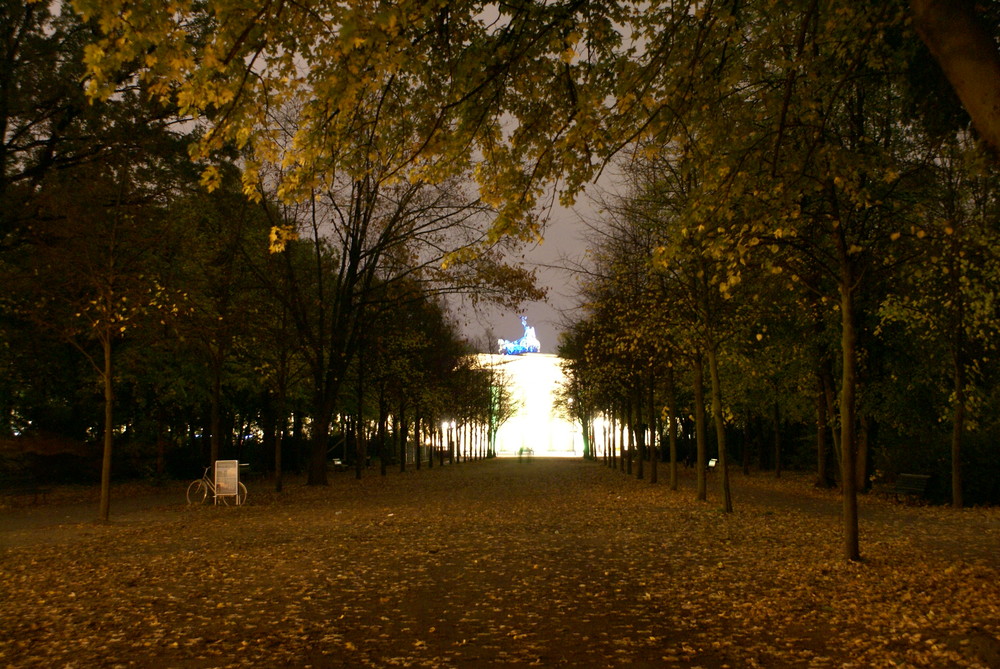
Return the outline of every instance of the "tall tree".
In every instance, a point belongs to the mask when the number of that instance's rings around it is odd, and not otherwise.
[[[161,201],[164,176],[152,158],[122,145],[119,161],[63,173],[55,184],[50,182],[40,205],[46,225],[35,225],[31,253],[24,253],[20,282],[25,295],[35,295],[35,304],[27,308],[43,326],[53,328],[84,355],[100,380],[104,408],[100,516],[104,521],[109,518],[114,433],[115,347],[147,310],[173,306],[167,302],[158,274],[158,257],[170,240]]]

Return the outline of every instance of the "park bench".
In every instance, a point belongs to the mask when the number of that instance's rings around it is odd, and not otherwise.
[[[339,458],[335,458],[330,461],[330,468],[337,472],[342,472],[348,470],[348,466]]]
[[[44,498],[49,491],[47,488],[40,486],[35,478],[29,475],[11,476],[0,477],[0,494],[6,497],[17,498],[32,496],[32,504],[37,504],[39,497]]]
[[[901,496],[906,497],[921,497],[925,495],[928,485],[930,479],[930,475],[906,474],[900,474],[897,478],[892,492],[897,498]]]

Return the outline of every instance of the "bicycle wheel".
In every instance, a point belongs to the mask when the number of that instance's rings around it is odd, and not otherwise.
[[[186,496],[187,498],[188,505],[197,504],[202,504],[206,501],[208,494],[208,489],[203,480],[199,479],[192,482],[188,487]]]
[[[244,484],[241,481],[238,486],[236,495],[222,495],[217,498],[217,502],[228,506],[231,502],[235,505],[240,505],[246,502],[245,501],[247,496],[247,490]]]

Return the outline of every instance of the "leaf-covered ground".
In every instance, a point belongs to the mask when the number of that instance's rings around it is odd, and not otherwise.
[[[257,483],[246,507],[187,507],[175,502],[120,516],[110,524],[19,525],[24,508],[0,512],[0,666],[64,666],[220,667],[229,666],[431,667],[503,665],[769,667],[1000,667],[1000,513],[995,509],[952,510],[904,505],[871,496],[861,500],[863,564],[847,564],[841,558],[838,496],[809,488],[806,478],[733,477],[736,513],[721,514],[714,489],[707,504],[695,502],[689,470],[677,493],[580,460],[481,461],[357,481],[339,473],[324,490],[291,484],[280,497]]]

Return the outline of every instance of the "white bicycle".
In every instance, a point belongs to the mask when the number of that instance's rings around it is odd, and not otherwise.
[[[245,503],[247,496],[247,490],[242,481],[238,483],[236,495],[218,495],[215,484],[210,474],[212,467],[208,466],[205,470],[202,478],[194,481],[188,486],[186,495],[188,505],[199,504],[204,504],[210,495],[216,503],[228,504],[232,500],[237,506]]]

